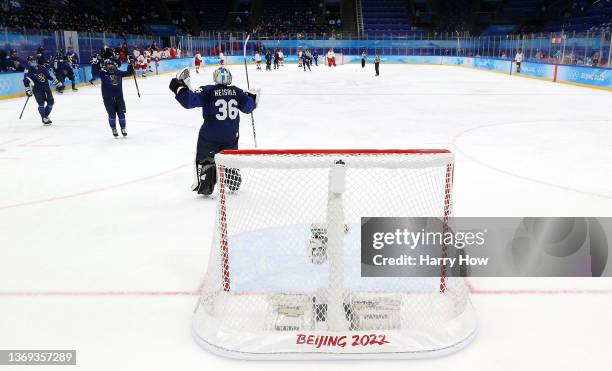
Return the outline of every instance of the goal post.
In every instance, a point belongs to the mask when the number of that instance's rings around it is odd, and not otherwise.
[[[401,277],[360,277],[360,230],[362,217],[436,217],[448,220],[452,213],[453,154],[446,150],[358,150],[238,150],[224,151],[215,156],[219,190],[214,236],[202,292],[193,318],[193,334],[197,342],[208,350],[236,358],[257,359],[362,358],[412,358],[429,357],[454,351],[470,342],[476,331],[476,317],[468,297],[469,291],[463,278],[447,277],[443,267],[439,277],[427,278]]]
[[[337,66],[346,64],[345,63],[345,58],[343,53],[334,53],[335,57],[335,62]],[[326,52],[323,55],[324,61],[324,65],[328,66],[329,65]]]

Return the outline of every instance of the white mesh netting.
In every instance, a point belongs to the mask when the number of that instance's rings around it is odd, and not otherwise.
[[[344,54],[340,53],[334,53],[335,60],[335,64],[338,66],[339,65],[344,65],[345,63],[345,61]],[[326,52],[322,54],[323,60],[323,65],[324,63],[327,67],[329,65]]]
[[[459,278],[365,278],[360,276],[360,217],[450,217],[453,167],[453,155],[446,152],[395,151],[329,152],[230,151],[216,156],[219,195],[215,234],[202,293],[194,319],[194,332],[198,341],[210,349],[245,358],[261,355],[297,358],[310,354],[377,355],[405,354],[417,357],[446,351],[465,343],[475,333],[476,323],[464,280]],[[298,343],[297,335],[359,336],[363,333],[384,335],[387,343],[376,346],[312,346]]]

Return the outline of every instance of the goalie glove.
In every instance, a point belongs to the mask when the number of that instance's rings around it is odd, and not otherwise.
[[[190,71],[188,66],[177,73],[176,78],[177,79],[183,82],[186,87],[191,90],[190,79]]]
[[[252,88],[253,89],[248,89],[246,92],[246,94],[254,99],[255,103],[255,107],[258,107],[259,103],[260,91],[260,89],[256,89]]]
[[[26,88],[25,86],[25,94],[29,97],[31,97],[33,95],[32,88],[31,86],[27,86]]]
[[[169,88],[176,96],[178,94],[180,90],[185,88],[189,89],[189,88],[185,83],[184,81],[177,78],[173,78],[170,83]]]

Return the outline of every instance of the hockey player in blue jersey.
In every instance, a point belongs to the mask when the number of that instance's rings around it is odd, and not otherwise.
[[[37,62],[39,66],[46,68],[48,68],[50,67],[49,62],[45,56],[44,53],[44,49],[41,45],[38,49],[37,47],[36,56]]]
[[[70,66],[73,70],[78,68],[79,63],[79,59],[78,54],[74,52],[72,47],[70,45],[67,50],[66,57]]]
[[[73,70],[69,60],[66,56],[64,50],[60,49],[58,53],[55,56],[53,60],[54,69],[56,78],[63,83],[67,77],[70,80],[72,89],[74,91],[79,91],[76,87],[74,71]]]
[[[7,58],[7,69],[8,71],[12,71],[23,72],[25,68],[17,53],[18,52],[14,49],[12,50],[11,50],[9,55]]]
[[[108,116],[108,121],[114,137],[118,137],[116,122],[118,117],[122,135],[125,137],[127,136],[126,127],[126,120],[125,115],[126,111],[126,107],[123,95],[122,85],[122,81],[124,77],[132,76],[134,72],[132,63],[128,64],[128,71],[119,70],[117,63],[114,59],[106,59],[98,74],[101,81],[101,90],[104,103]]]
[[[54,103],[53,95],[49,86],[49,81],[51,81],[55,84],[56,88],[61,90],[63,87],[62,83],[55,79],[45,67],[38,65],[37,60],[34,56],[29,56],[27,60],[28,67],[24,70],[24,77],[23,81],[25,88],[25,92],[28,97],[34,96],[38,104],[38,110],[41,116],[44,125],[49,125],[53,122],[49,118],[49,114],[51,113]]]
[[[224,67],[219,67],[213,74],[214,85],[202,86],[193,92],[189,87],[189,70],[185,69],[170,81],[170,90],[174,92],[176,100],[185,108],[189,109],[201,107],[204,122],[200,129],[199,133],[195,166],[196,178],[192,190],[204,195],[209,195],[213,193],[216,182],[216,173],[214,157],[221,150],[238,149],[240,115],[239,111],[247,114],[252,112],[257,106],[260,94],[258,89],[252,89],[245,91],[235,86],[231,86],[232,76],[229,70]],[[237,190],[241,181],[240,172],[236,169],[226,169],[225,179],[233,179],[227,184],[231,192]]]
[[[102,67],[103,61],[100,55],[96,53],[92,55],[90,60],[91,66],[91,71],[92,77],[88,82],[92,85],[94,85],[94,81],[99,78],[99,71],[100,71]]]

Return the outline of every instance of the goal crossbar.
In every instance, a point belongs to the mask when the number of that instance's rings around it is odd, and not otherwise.
[[[224,150],[220,152],[221,154],[232,155],[290,155],[309,154],[313,155],[322,154],[433,154],[452,153],[448,150],[444,149],[245,149],[243,150]]]

